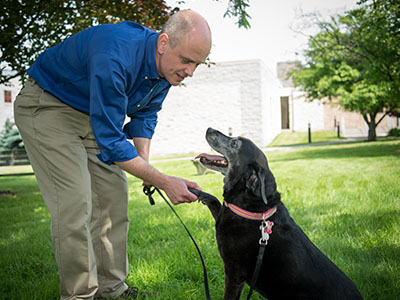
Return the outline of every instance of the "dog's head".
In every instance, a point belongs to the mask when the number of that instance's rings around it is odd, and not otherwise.
[[[224,176],[224,192],[229,192],[238,184],[244,184],[246,189],[258,197],[262,198],[266,205],[268,202],[268,198],[272,196],[276,190],[276,184],[275,179],[268,166],[267,158],[261,150],[250,140],[242,137],[229,137],[216,130],[209,128],[206,134],[206,140],[212,148],[224,156],[215,155],[201,154],[196,158],[200,158],[200,162],[206,167],[221,172]]]

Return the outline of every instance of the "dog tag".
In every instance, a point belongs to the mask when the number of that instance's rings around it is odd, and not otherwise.
[[[263,220],[259,228],[260,228],[261,232],[261,237],[259,243],[262,244],[267,244],[267,242],[269,239],[269,234],[273,233],[272,232],[272,227],[274,224],[274,223],[269,221],[265,221]]]

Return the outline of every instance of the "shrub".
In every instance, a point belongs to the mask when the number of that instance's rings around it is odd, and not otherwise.
[[[0,150],[15,150],[22,149],[24,148],[24,144],[21,137],[17,127],[16,127],[15,123],[12,122],[8,119],[7,119],[4,126],[5,129],[1,132],[2,134],[0,140]]]
[[[400,136],[400,128],[393,128],[389,131],[388,135],[391,136],[396,136],[396,137]]]

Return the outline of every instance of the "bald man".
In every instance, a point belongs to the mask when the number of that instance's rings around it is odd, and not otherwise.
[[[128,185],[123,170],[143,180],[145,185],[153,185],[165,191],[173,204],[196,201],[196,197],[187,188],[201,189],[196,183],[161,173],[148,163],[150,144],[157,121],[157,114],[171,86],[179,85],[187,76],[191,77],[198,65],[205,61],[211,48],[211,33],[207,23],[197,12],[186,10],[177,13],[168,20],[159,34],[133,22],[127,21],[117,24],[105,24],[86,29],[42,53],[27,72],[29,77],[15,102],[15,120],[22,136],[43,197],[51,215],[51,230],[53,247],[58,267],[60,283],[60,299],[65,300],[137,297],[138,290],[127,286],[125,282],[129,265],[127,258],[128,208]],[[126,124],[126,115],[130,118]]]

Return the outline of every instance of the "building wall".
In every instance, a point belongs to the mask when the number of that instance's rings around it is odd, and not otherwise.
[[[325,130],[324,123],[324,109],[323,104],[319,101],[314,101],[310,102],[306,100],[303,93],[293,88],[285,87],[280,90],[280,95],[285,96],[289,98],[289,127],[291,131],[304,132],[308,130],[308,124],[310,124],[312,130]]]
[[[293,108],[294,118],[293,130],[296,131],[303,132],[308,130],[308,123],[311,127],[311,130],[315,131],[320,130],[325,130],[324,125],[323,104],[319,101],[314,101],[310,102],[306,100],[302,93],[296,92],[294,94]]]
[[[311,130],[329,130],[333,131],[337,130],[337,125],[340,124],[341,134],[344,137],[368,137],[368,127],[361,114],[357,112],[351,112],[343,110],[342,108],[326,100],[315,100],[311,102],[306,101],[302,93],[294,90],[291,96],[293,98],[291,112],[293,115],[293,123],[290,128],[295,131],[304,132],[308,130],[308,122],[311,126]],[[376,132],[377,136],[386,136],[390,129],[396,127],[396,119],[387,115],[377,127]],[[381,118],[383,114],[378,114],[376,121],[377,121]]]
[[[266,146],[280,131],[280,115],[276,113],[279,109],[279,82],[260,60],[224,62],[209,67],[200,65],[196,71],[194,77],[185,80],[185,87],[172,87],[164,103],[163,108],[159,114],[159,121],[152,142],[151,150],[153,155],[181,153],[205,152],[211,150],[204,138],[207,127],[212,127],[228,135],[236,136],[241,135],[251,139],[260,146]]]
[[[280,95],[285,96],[289,98],[289,122],[290,130],[295,131],[304,132],[308,130],[308,124],[310,124],[312,130],[337,130],[336,124],[340,124],[341,134],[345,137],[368,137],[368,127],[360,113],[345,111],[341,108],[327,100],[315,100],[311,102],[306,101],[303,93],[294,87],[292,81],[287,75],[289,71],[299,66],[299,62],[281,62],[277,64],[277,75],[282,84]],[[376,132],[378,136],[385,136],[391,128],[398,127],[399,120],[394,117],[386,116],[378,126]],[[376,120],[378,121],[383,114],[379,114]]]
[[[325,100],[323,105],[324,109],[324,113],[323,111],[325,128],[327,130],[335,130],[335,124],[340,126],[342,136],[347,137],[357,137],[368,136],[368,126],[360,113],[354,112],[345,111],[340,107],[336,105],[332,104]],[[377,136],[386,136],[390,129],[398,127],[396,118],[388,116],[386,116],[379,124],[376,130]],[[381,118],[383,114],[378,114],[375,121],[377,121]]]
[[[208,127],[212,127],[228,134],[238,135],[242,133],[242,124],[240,102],[240,86],[238,82],[232,82],[228,84],[217,83],[210,89],[210,85],[198,82],[193,82],[184,87],[172,87],[170,92],[167,98],[164,102],[163,107],[159,114],[158,122],[152,142],[151,153],[159,155],[164,154],[199,152],[209,151],[209,147],[204,137]]]
[[[268,68],[261,64],[261,92],[262,114],[261,118],[263,123],[262,131],[262,135],[260,143],[261,147],[267,145],[281,132],[281,125],[280,102],[280,96],[281,86],[279,80],[275,76]]]

